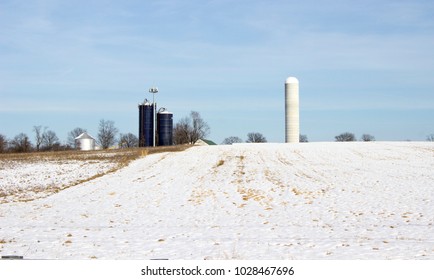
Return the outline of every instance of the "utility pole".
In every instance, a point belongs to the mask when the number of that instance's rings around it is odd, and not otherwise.
[[[153,147],[157,146],[156,145],[156,135],[155,133],[156,129],[156,110],[155,97],[155,93],[158,93],[158,88],[153,86],[149,90],[149,92],[153,94]]]

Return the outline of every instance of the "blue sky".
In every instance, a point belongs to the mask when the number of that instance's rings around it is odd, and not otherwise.
[[[434,131],[434,1],[411,0],[325,1],[270,1],[188,0],[56,1],[52,0],[18,1],[0,0],[0,133],[10,138],[23,131],[33,138],[32,128],[36,125],[46,126],[55,132],[62,141],[66,140],[67,133],[76,127],[83,127],[96,136],[99,119],[113,120],[121,133],[138,133],[138,105],[144,98],[153,99],[148,90],[152,85],[158,86],[157,103],[174,113],[175,122],[193,110],[200,112],[212,129],[209,138],[220,144],[229,135],[245,139],[248,132],[261,132],[272,142],[284,142],[284,80],[291,75],[300,80],[300,131],[311,141],[334,141],[334,136],[346,131],[354,132],[358,138],[364,133],[372,134],[379,140],[424,140]]]

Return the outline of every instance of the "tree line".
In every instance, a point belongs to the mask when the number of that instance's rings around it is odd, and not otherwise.
[[[34,143],[26,133],[20,133],[10,140],[4,135],[0,134],[0,153],[9,152],[15,152],[19,153],[37,151],[59,151],[77,149],[75,138],[88,130],[78,127],[68,132],[66,144],[62,144],[54,131],[40,125],[33,126],[34,139]],[[208,124],[202,118],[199,112],[195,111],[191,111],[190,115],[181,119],[173,128],[173,144],[177,145],[184,144],[193,144],[207,136],[210,131]],[[98,145],[104,150],[117,145],[118,148],[127,148],[138,147],[139,141],[138,137],[132,133],[120,134],[118,129],[113,121],[103,119],[99,121],[98,133],[96,139]]]
[[[66,143],[62,144],[54,131],[40,125],[38,125],[33,127],[32,131],[34,134],[34,143],[26,133],[20,133],[10,140],[4,135],[0,133],[0,153],[11,152],[21,153],[38,151],[57,151],[72,150],[77,148],[75,138],[88,130],[78,127],[72,130],[68,133]],[[138,137],[131,133],[124,134],[120,134],[117,139],[118,130],[115,126],[113,121],[101,119],[99,125],[98,134],[96,140],[103,150],[117,144],[122,148],[138,146]]]
[[[59,139],[54,131],[40,125],[33,126],[34,140],[33,144],[28,135],[24,133],[20,133],[13,138],[8,140],[6,136],[0,134],[0,153],[11,152],[16,152],[18,153],[36,151],[56,151],[77,149],[75,139],[87,130],[79,127],[72,130],[68,133],[66,144],[61,144]],[[203,139],[209,135],[210,128],[197,111],[192,111],[189,115],[179,120],[173,127],[173,145],[191,144],[195,144],[199,139]],[[99,123],[97,142],[103,150],[116,145],[120,148],[127,148],[138,147],[139,141],[138,137],[132,133],[120,134],[113,121],[101,119]],[[251,132],[247,134],[246,143],[266,143],[267,139],[262,133],[256,132]],[[335,141],[341,142],[358,141],[354,133],[345,132],[335,136]],[[231,136],[224,139],[223,144],[243,143],[244,141],[239,137],[235,136]],[[363,134],[360,139],[362,141],[375,141],[375,136],[368,134]],[[300,135],[300,143],[308,142],[307,135]],[[434,134],[429,134],[426,139],[428,141],[434,141]]]
[[[267,142],[266,138],[260,133],[256,132],[252,132],[247,134],[247,138],[246,143],[263,143]],[[335,136],[335,142],[345,142],[358,141],[354,133],[345,132]],[[241,143],[245,142],[239,137],[235,136],[230,136],[223,140],[222,144],[229,145],[235,143]],[[375,141],[375,137],[370,134],[363,134],[360,139],[360,141],[368,142]],[[299,143],[304,143],[309,142],[307,136],[300,134],[299,139]],[[429,134],[426,139],[428,141],[434,142],[434,134]]]
[[[340,142],[344,142],[357,141],[357,139],[354,133],[346,132],[345,132],[335,136],[335,141]],[[360,141],[368,142],[373,141],[375,141],[375,137],[373,135],[369,134],[363,134],[360,139]],[[431,134],[426,137],[426,141],[434,142],[434,134]]]
[[[246,137],[245,143],[267,143],[267,139],[266,138],[262,133],[256,132],[251,132],[247,134],[247,139]],[[228,145],[236,143],[241,143],[245,142],[239,137],[235,136],[232,136],[225,138],[222,143],[224,145]],[[300,135],[299,141],[302,142],[308,142],[308,139],[306,135]]]
[[[349,132],[345,132],[335,136],[335,140],[338,142],[346,142],[357,141],[355,134]],[[375,141],[375,137],[369,134],[363,134],[360,140],[366,142]]]

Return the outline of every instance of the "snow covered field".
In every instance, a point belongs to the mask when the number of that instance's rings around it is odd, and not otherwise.
[[[116,167],[116,163],[104,161],[80,161],[68,160],[66,161],[62,160],[60,161],[51,161],[43,163],[39,162],[28,163],[18,162],[1,162],[5,165],[0,170],[0,202],[25,201],[48,196],[78,182],[98,175],[103,174]]]
[[[128,166],[113,173],[82,183],[46,197],[26,202],[0,203],[0,255],[21,255],[29,259],[279,259],[434,259],[434,144],[427,142],[382,142],[360,143],[250,144],[227,146],[194,147],[182,152],[153,154],[134,161]],[[46,184],[47,177],[34,175],[34,184]],[[22,174],[20,166],[8,169],[11,174]],[[69,176],[80,176],[79,171],[71,171]]]
[[[10,202],[27,201],[48,196],[79,183],[98,177],[116,169],[122,165],[123,157],[128,157],[128,154],[116,152],[81,152],[75,153],[68,152],[64,153],[50,153],[5,155],[0,158],[0,203]]]

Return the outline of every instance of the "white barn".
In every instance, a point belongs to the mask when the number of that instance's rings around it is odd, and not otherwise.
[[[86,132],[84,132],[77,137],[75,138],[75,142],[77,149],[79,149],[83,151],[95,150],[95,139]]]

